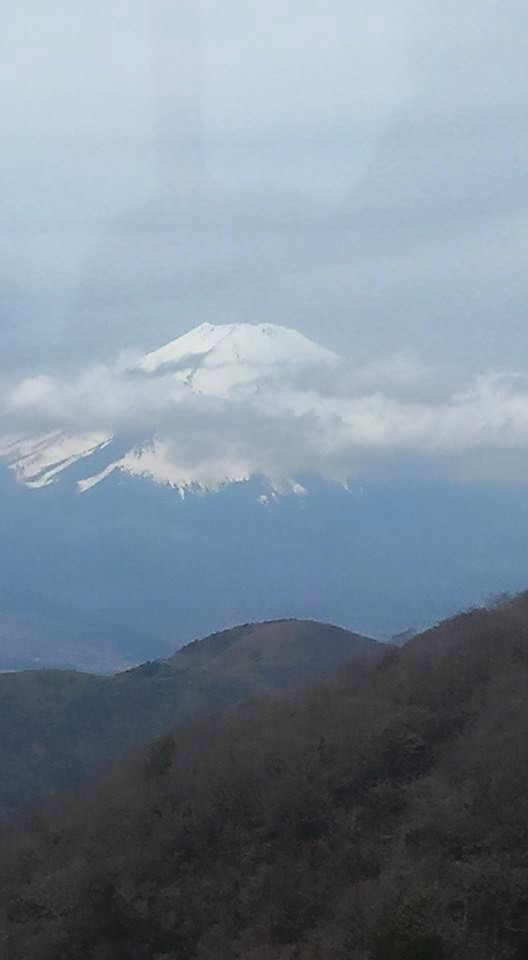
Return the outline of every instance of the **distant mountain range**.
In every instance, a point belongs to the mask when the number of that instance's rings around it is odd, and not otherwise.
[[[55,666],[64,668],[93,670],[103,674],[110,674],[137,664],[140,652],[134,649],[133,635],[122,633],[119,643],[119,631],[97,623],[86,621],[79,623],[73,614],[68,619],[50,618],[42,614],[25,614],[21,612],[7,614],[0,612],[0,672],[26,670]]]
[[[194,718],[230,707],[254,697],[329,675],[345,662],[373,665],[387,649],[374,641],[330,625],[295,620],[241,626],[192,643],[164,661],[153,662],[109,678],[68,671],[47,671],[0,674],[0,816],[77,785],[124,756],[126,752]]]

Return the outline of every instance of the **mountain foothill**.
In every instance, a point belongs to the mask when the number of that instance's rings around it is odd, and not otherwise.
[[[528,946],[528,593],[465,612],[389,648],[326,626],[291,621],[238,628],[186,647],[174,657],[109,679],[49,671],[2,677],[2,736],[16,737],[21,755],[34,754],[36,781],[20,789],[19,813],[3,827],[0,869],[0,944],[8,960],[234,960],[526,960]],[[72,792],[57,794],[56,786],[80,780],[104,759],[93,746],[113,723],[106,744],[108,768]],[[35,785],[53,798],[37,807],[22,809]],[[30,742],[49,723],[49,743]],[[60,753],[69,752],[67,768],[60,769]]]

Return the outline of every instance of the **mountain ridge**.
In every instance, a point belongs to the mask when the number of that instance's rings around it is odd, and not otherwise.
[[[207,637],[180,649],[168,659],[149,662],[107,678],[74,671],[47,670],[0,674],[0,766],[4,772],[0,784],[0,813],[4,815],[75,786],[104,769],[128,751],[195,717],[226,709],[257,696],[298,685],[328,675],[346,661],[371,667],[385,652],[386,647],[373,640],[332,625],[310,621],[290,620],[245,625]]]

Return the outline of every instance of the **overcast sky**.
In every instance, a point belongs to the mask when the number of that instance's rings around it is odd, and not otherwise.
[[[265,0],[26,0],[3,10],[0,46],[1,183],[0,310],[1,365],[26,371],[111,358],[120,348],[152,348],[203,321],[269,321],[293,326],[360,363],[411,349],[427,363],[438,361],[468,373],[527,368],[527,289],[528,7],[515,0]]]
[[[347,358],[330,402],[326,383],[316,403],[320,442],[311,446],[314,424],[292,429],[290,408],[280,420],[275,389],[269,393],[269,469],[308,469],[326,455],[330,472],[346,474],[364,449],[404,452],[411,473],[417,469],[415,456],[441,452],[444,465],[460,450],[471,459],[471,475],[494,474],[494,449],[507,446],[509,461],[528,447],[528,202],[528,7],[517,0],[287,0],[26,0],[4,10],[0,42],[0,227],[0,407],[4,431],[57,426],[119,430],[134,415],[154,410],[152,427],[181,435],[185,420],[190,447],[203,459],[197,438],[201,412],[183,417],[158,390],[132,397],[115,358],[123,351],[151,350],[203,322],[270,322],[294,327]],[[250,467],[262,467],[262,409],[216,409],[213,431],[222,444],[232,435]]]

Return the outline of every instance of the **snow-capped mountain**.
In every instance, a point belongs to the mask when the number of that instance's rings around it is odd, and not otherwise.
[[[227,482],[245,480],[254,472],[261,472],[236,436],[236,414],[249,402],[264,409],[270,396],[280,398],[293,418],[307,412],[314,404],[298,386],[299,378],[317,369],[324,371],[340,365],[341,357],[294,330],[273,324],[236,324],[218,325],[207,323],[147,354],[119,373],[119,388],[126,391],[130,405],[139,407],[154,396],[165,429],[154,421],[141,427],[141,438],[125,439],[122,431],[101,428],[100,424],[82,432],[70,432],[62,428],[35,435],[19,435],[0,438],[0,458],[14,470],[21,481],[31,487],[44,487],[73,472],[79,492],[84,493],[117,471],[134,476],[144,476],[183,490],[192,485],[216,489]],[[227,449],[200,457],[191,457],[182,440],[179,420],[193,416],[201,420],[217,413],[221,404],[229,406],[234,435],[226,443]],[[275,476],[273,481],[296,490],[295,479]],[[167,433],[167,422],[170,417],[171,427]],[[216,437],[216,448],[223,439]]]
[[[136,370],[152,375],[172,373],[199,393],[223,397],[228,396],[240,385],[256,385],[261,379],[280,372],[287,374],[296,368],[322,364],[335,364],[340,358],[334,353],[318,345],[295,330],[272,324],[257,325],[245,324],[216,325],[209,323],[204,324],[142,358],[136,365]]]

